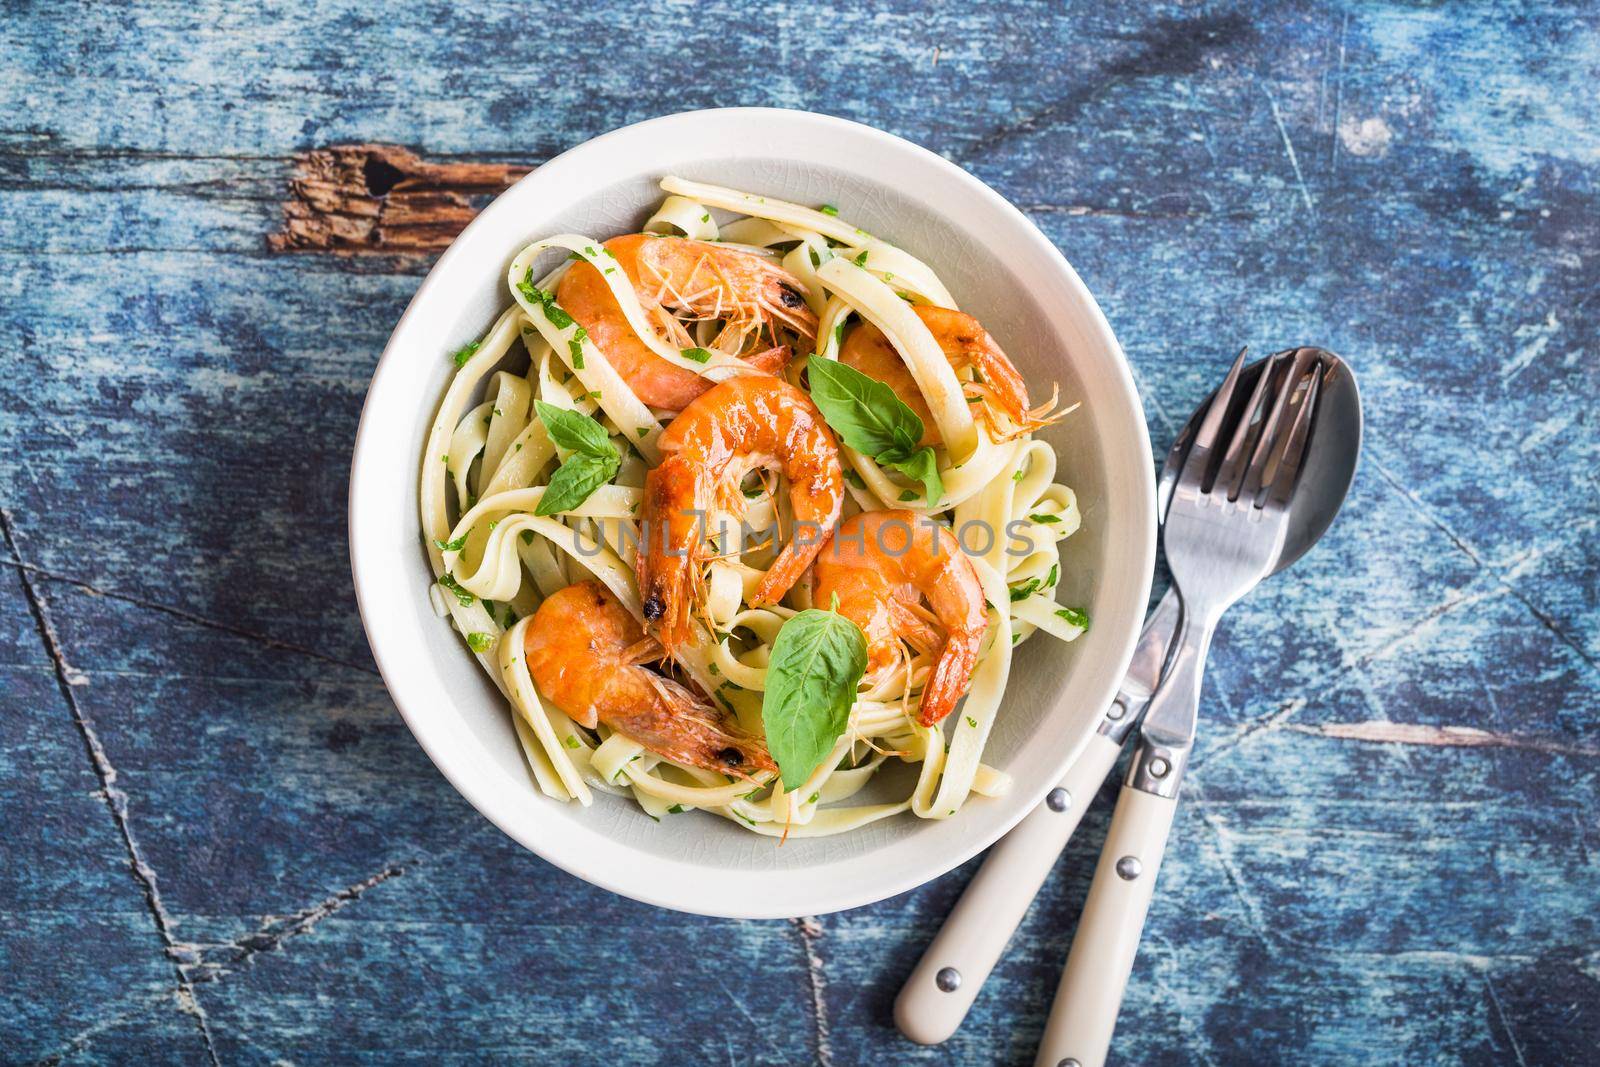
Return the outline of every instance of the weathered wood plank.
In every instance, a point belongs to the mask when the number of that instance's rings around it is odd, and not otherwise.
[[[689,107],[750,103],[813,107],[889,128],[957,159],[1029,212],[1092,286],[1131,356],[1159,448],[1238,344],[1326,343],[1355,362],[1369,411],[1367,466],[1327,543],[1229,617],[1208,681],[1200,750],[1118,1034],[1121,1062],[1587,1062],[1600,1033],[1596,771],[1600,744],[1600,563],[1593,512],[1600,265],[1600,102],[1589,85],[1600,47],[1594,13],[1535,3],[1507,12],[1388,5],[962,5],[660,6],[645,33],[617,33],[618,9],[502,2],[386,11],[338,0],[291,12],[169,2],[95,11],[38,3],[0,26],[0,349],[11,357],[0,383],[0,500],[119,790],[167,918],[153,917],[12,566],[0,567],[0,834],[0,971],[0,1057],[107,1061],[550,1060],[554,1062],[1029,1063],[1107,816],[1095,810],[963,1029],[945,1049],[915,1050],[892,1031],[888,1004],[966,874],[810,927],[701,920],[658,912],[590,888],[523,853],[468,809],[411,742],[372,671],[348,590],[343,517],[347,456],[367,376],[427,257],[272,253],[288,203],[315,198],[296,162],[325,145],[397,144],[446,167],[529,166],[617,124]],[[348,153],[324,162],[357,198],[345,221],[413,215]],[[467,203],[513,172],[469,172]]]
[[[426,254],[442,252],[486,202],[528,171],[528,167],[491,163],[432,163],[397,145],[340,145],[299,155],[283,230],[268,237],[268,248],[274,251],[328,251],[341,254],[378,253]]]

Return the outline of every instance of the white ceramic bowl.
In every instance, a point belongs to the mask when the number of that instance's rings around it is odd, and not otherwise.
[[[355,585],[366,632],[386,685],[417,740],[453,785],[482,813],[520,843],[574,875],[641,901],[691,912],[743,918],[793,917],[864,905],[916,887],[954,868],[1001,836],[1040,800],[1082,748],[1126,668],[1148,597],[1154,557],[1153,463],[1140,402],[1121,350],[1095,301],[1066,260],[1024,216],[981,182],[930,151],[866,126],[817,114],[771,109],[696,111],[643,122],[594,139],[541,166],[495,200],[440,257],[393,332],[373,378],[359,427],[350,485],[350,547]],[[1084,527],[1064,544],[1060,601],[1089,610],[1094,625],[1086,635],[1066,647],[1042,634],[1022,647],[985,758],[1014,776],[1015,788],[1002,799],[973,798],[958,817],[940,822],[902,815],[842,836],[777,843],[700,813],[654,823],[631,803],[598,794],[592,808],[552,801],[538,791],[527,769],[504,702],[452,629],[429,606],[431,572],[421,544],[416,494],[425,435],[452,369],[447,354],[483,332],[508,302],[504,280],[509,259],[530,240],[565,230],[605,238],[636,229],[662,196],[655,182],[668,173],[802,202],[837,204],[847,219],[929,261],[965,309],[981,319],[1041,394],[1059,380],[1064,400],[1084,405],[1046,434],[1061,456],[1060,478],[1077,491]]]

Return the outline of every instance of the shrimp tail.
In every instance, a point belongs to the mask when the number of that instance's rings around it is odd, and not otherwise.
[[[764,741],[727,722],[723,716],[679,683],[653,674],[650,680],[656,696],[655,707],[632,715],[611,719],[613,728],[655,752],[675,762],[709,769],[748,779],[753,773],[777,770]]]
[[[936,658],[925,684],[918,710],[918,720],[923,727],[935,725],[949,715],[966,692],[977,660],[982,630],[969,635],[961,636],[952,635]]]

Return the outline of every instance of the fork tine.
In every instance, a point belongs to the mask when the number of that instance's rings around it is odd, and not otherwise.
[[[1289,352],[1280,352],[1273,355],[1263,364],[1249,399],[1241,414],[1240,420],[1222,460],[1212,491],[1224,490],[1229,500],[1236,499],[1247,459],[1251,453],[1266,418],[1256,416],[1274,378],[1282,368]]]
[[[1198,489],[1204,481],[1241,373],[1248,346],[1240,350],[1223,383],[1216,392],[1199,427],[1179,475],[1178,485]]]
[[[1277,391],[1252,453],[1238,496],[1251,501],[1257,498],[1265,481],[1269,463],[1273,455],[1274,445],[1278,444],[1279,430],[1291,401],[1298,389],[1308,366],[1315,366],[1318,361],[1313,350],[1302,348],[1295,351],[1293,362]]]
[[[1320,362],[1313,367],[1310,384],[1301,402],[1289,431],[1284,437],[1282,451],[1268,488],[1269,498],[1279,505],[1286,505],[1295,486],[1316,412],[1323,371]]]

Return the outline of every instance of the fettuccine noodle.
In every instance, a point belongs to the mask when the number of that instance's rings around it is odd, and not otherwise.
[[[791,384],[804,387],[808,362],[837,359],[847,329],[863,321],[882,331],[913,377],[942,440],[935,452],[944,493],[931,504],[905,475],[840,444],[849,489],[844,513],[907,508],[954,531],[978,574],[989,619],[966,699],[942,724],[920,725],[916,711],[934,656],[907,646],[899,662],[862,680],[845,734],[801,787],[787,791],[770,771],[748,776],[670,761],[608,725],[581,727],[539,691],[522,652],[533,614],[547,597],[579,580],[597,579],[636,620],[644,621],[636,570],[645,474],[662,459],[658,442],[671,414],[646,403],[582,327],[549,302],[571,260],[596,267],[637,340],[666,363],[717,382],[750,370],[733,352],[712,348],[719,323],[690,322],[688,348],[665,336],[599,238],[563,233],[531,243],[512,261],[507,275],[510,306],[481,338],[455,355],[457,366],[427,436],[418,496],[424,542],[438,583],[431,595],[505,696],[534,781],[545,796],[590,806],[598,793],[629,798],[653,819],[701,808],[755,833],[779,838],[836,835],[903,813],[934,820],[954,816],[972,796],[1002,796],[1012,785],[1006,773],[983,762],[984,748],[1000,709],[1016,646],[1040,632],[1068,642],[1083,634],[1088,619],[1054,600],[1061,568],[1058,546],[1081,522],[1073,490],[1057,482],[1055,451],[1026,433],[1001,434],[973,411],[973,371],[955,369],[912,306],[958,307],[930,265],[826,210],[668,176],[660,184],[667,194],[642,231],[726,244],[779,264],[805,287],[804,301],[818,322],[815,346],[783,370]],[[672,650],[675,670],[758,738],[772,647],[786,621],[811,604],[804,580],[778,604],[750,605],[775,549],[728,534],[704,574],[702,619],[715,636]],[[556,468],[568,459],[535,412],[539,402],[599,420],[621,458],[614,477],[573,508],[551,515],[535,514]],[[785,529],[784,493],[773,483],[748,501],[747,527]],[[858,799],[886,767],[898,762],[916,767],[915,782],[885,802]],[[538,263],[548,268],[530,288]]]

